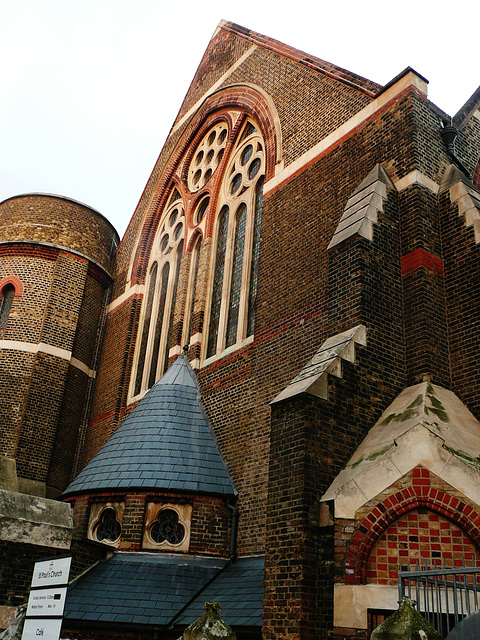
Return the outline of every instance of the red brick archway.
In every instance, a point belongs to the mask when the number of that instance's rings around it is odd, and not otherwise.
[[[20,279],[16,276],[8,276],[0,280],[0,293],[6,285],[11,284],[14,288],[16,296],[23,295],[24,291],[24,286]]]
[[[386,498],[372,509],[368,516],[364,518],[353,536],[348,549],[345,562],[345,583],[350,584],[367,584],[367,565],[371,550],[379,538],[393,521],[406,512],[423,507],[441,515],[457,524],[472,540],[478,548],[480,541],[480,514],[469,505],[461,500],[432,486],[430,472],[422,467],[416,467],[412,473],[412,484],[405,488]]]

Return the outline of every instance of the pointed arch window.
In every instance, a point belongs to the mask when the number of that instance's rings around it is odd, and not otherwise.
[[[6,327],[10,313],[15,293],[15,287],[9,283],[4,285],[0,293],[0,330]]]
[[[191,337],[195,333],[195,329],[197,325],[196,310],[196,304],[197,288],[202,242],[202,237],[199,235],[195,244],[191,259],[191,283],[189,299],[189,307],[186,313],[186,324],[187,330],[185,344],[190,344]]]
[[[207,359],[228,349],[240,346],[254,332],[260,245],[263,186],[263,177],[265,172],[264,143],[259,131],[251,121],[247,121],[243,128],[233,149],[223,177],[217,209],[220,213],[217,220],[213,268],[211,276],[211,292],[209,314],[207,347],[205,353]]]
[[[179,192],[175,187],[172,192],[162,218],[152,247],[151,262],[146,288],[146,294],[140,320],[139,337],[135,362],[135,382],[131,393],[135,397],[149,389],[164,372],[167,366],[181,259],[185,224],[184,205]]]
[[[180,353],[184,344],[194,347],[197,365],[203,360],[218,357],[227,350],[231,351],[251,341],[254,332],[260,250],[263,186],[265,171],[265,148],[262,136],[256,124],[239,111],[231,110],[223,116],[215,113],[210,127],[205,126],[194,149],[188,149],[179,160],[174,173],[177,186],[173,187],[160,219],[150,255],[135,354],[130,397],[134,400],[153,385],[167,368],[169,355]],[[191,252],[191,256],[182,260],[183,251]]]

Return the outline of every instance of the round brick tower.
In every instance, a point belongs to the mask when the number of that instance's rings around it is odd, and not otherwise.
[[[43,194],[28,194],[10,198],[0,203],[0,371],[0,457],[9,469],[16,463],[17,487],[20,492],[55,497],[69,484],[95,370],[96,355],[111,277],[112,262],[118,242],[118,235],[112,225],[98,212],[83,204],[63,197]]]

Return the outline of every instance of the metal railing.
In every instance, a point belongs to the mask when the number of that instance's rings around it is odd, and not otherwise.
[[[417,610],[445,637],[464,617],[475,611],[480,609],[480,566],[474,566],[474,560],[471,566],[467,566],[463,559],[463,566],[448,568],[439,560],[438,564],[434,562],[434,566],[421,568],[418,563],[413,570],[409,564],[407,570],[399,572],[398,580],[399,592],[399,599],[406,596],[417,602]]]

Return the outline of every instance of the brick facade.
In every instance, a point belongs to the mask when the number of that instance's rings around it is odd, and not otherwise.
[[[321,500],[382,414],[404,389],[425,381],[452,391],[473,413],[471,420],[480,419],[478,313],[480,290],[480,253],[475,237],[480,210],[459,214],[464,203],[452,200],[452,185],[459,183],[479,194],[480,117],[473,107],[455,116],[459,132],[455,158],[447,149],[440,131],[450,120],[427,100],[425,79],[409,68],[384,87],[231,23],[222,23],[211,41],[114,259],[111,254],[112,232],[104,220],[77,203],[61,200],[55,211],[47,197],[23,197],[2,203],[7,222],[23,215],[31,219],[22,237],[0,226],[0,282],[14,282],[15,294],[7,328],[0,330],[0,339],[51,345],[48,351],[0,349],[9,376],[3,382],[5,427],[0,454],[16,458],[18,475],[60,491],[94,456],[143,397],[133,382],[138,366],[150,272],[166,210],[175,188],[182,202],[185,224],[175,303],[165,309],[172,320],[166,352],[170,365],[185,345],[200,385],[202,402],[238,492],[239,529],[236,552],[242,557],[265,554],[264,639],[366,638],[368,626],[338,616],[338,587],[395,586],[404,559],[457,564],[460,555],[479,561],[478,453],[459,423],[455,455],[468,469],[470,481],[454,486],[423,464],[416,464],[346,518],[333,500]],[[249,122],[257,129],[266,165],[258,268],[246,249],[244,288],[256,288],[255,330],[221,352],[206,355],[217,245],[216,230],[222,198],[234,196],[225,179],[229,156]],[[93,504],[122,504],[122,531],[116,551],[142,551],[149,503],[189,505],[192,514],[188,554],[227,558],[232,534],[232,512],[218,495],[143,490],[137,486],[121,491],[74,496],[76,544],[88,536]],[[356,345],[353,357],[333,361],[310,391],[273,401],[300,373],[325,341],[359,325],[366,330],[366,344]],[[329,247],[334,233],[341,233],[343,212],[367,176],[377,167],[386,178],[381,204],[365,213],[371,234],[344,230],[343,240]],[[217,168],[202,188],[189,190],[188,176],[200,142],[217,123],[225,123],[229,135]],[[225,272],[235,260],[233,231],[227,242]],[[194,220],[198,205],[209,197],[204,223]],[[224,298],[233,286],[222,270]],[[443,437],[433,418],[428,424],[435,436]],[[53,348],[71,352],[70,360],[60,358]],[[142,356],[148,367],[153,349],[150,345]],[[198,263],[193,262],[198,241],[202,240]],[[39,236],[48,221],[54,230]],[[79,234],[78,218],[88,217]],[[196,268],[193,314],[190,309]],[[459,157],[472,179],[459,168]]]

